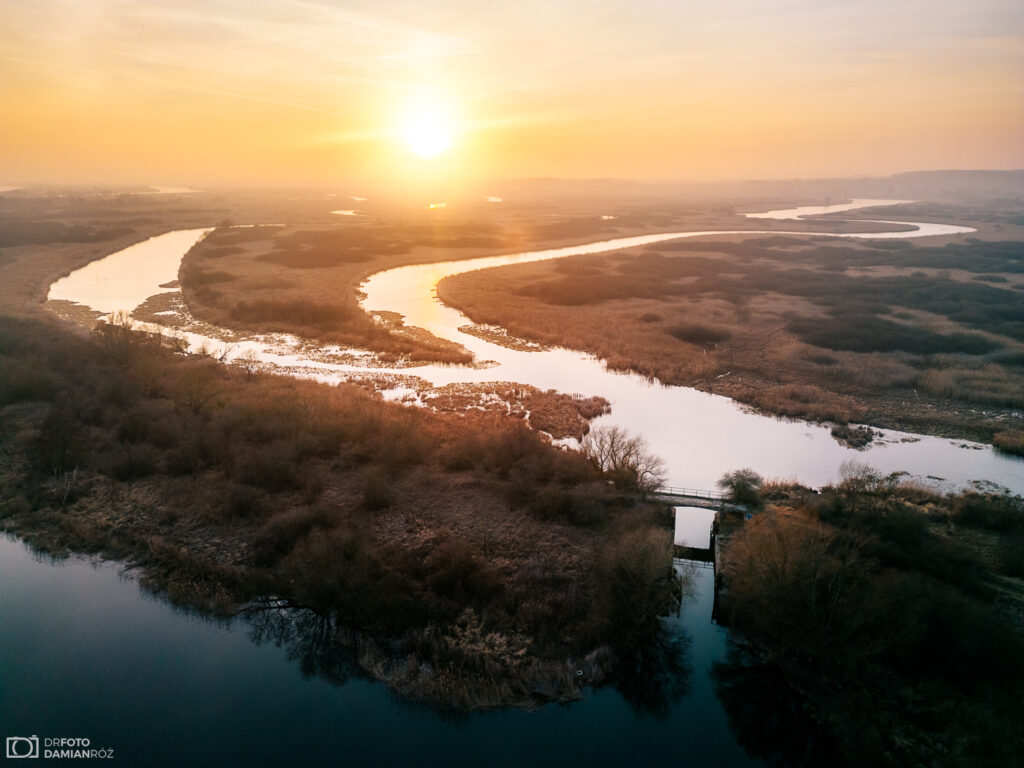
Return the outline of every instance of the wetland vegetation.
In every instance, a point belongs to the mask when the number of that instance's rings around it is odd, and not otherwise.
[[[771,413],[843,423],[855,421],[922,432],[980,439],[1014,451],[1024,420],[1024,247],[1021,240],[969,240],[934,246],[895,241],[836,242],[826,237],[761,236],[740,240],[689,240],[618,252],[506,267],[495,273],[465,273],[442,281],[438,295],[480,323],[503,326],[516,336],[546,345],[563,345],[593,352],[613,367],[638,371],[667,383],[687,385],[731,396]],[[974,280],[999,273],[1000,282]]]
[[[233,613],[249,602],[271,594],[292,607],[310,609],[383,649],[364,672],[388,679],[407,696],[473,708],[577,697],[581,686],[615,681],[619,653],[633,653],[626,639],[647,636],[673,592],[666,510],[636,502],[617,465],[617,493],[583,455],[554,447],[521,422],[488,415],[460,417],[381,402],[355,387],[331,387],[183,357],[154,338],[117,324],[101,326],[92,339],[79,339],[51,323],[5,318],[0,323],[0,405],[3,413],[0,517],[4,528],[49,551],[96,551],[136,563],[148,587],[205,610]],[[444,673],[417,675],[419,660]],[[587,660],[588,677],[578,681],[572,672]]]

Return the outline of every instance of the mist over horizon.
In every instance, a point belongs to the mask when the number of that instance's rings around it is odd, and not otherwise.
[[[0,115],[0,161],[5,183],[189,183],[207,186],[304,185],[377,181],[393,184],[475,183],[487,179],[536,177],[689,180],[874,177],[927,168],[1024,168],[1024,7],[1013,0],[984,0],[962,8],[937,8],[926,0],[762,3],[744,0],[725,9],[707,1],[672,7],[650,0],[624,5],[612,2],[477,4],[470,13],[448,1],[424,9],[401,2],[160,2],[141,0],[43,0],[0,8]]]

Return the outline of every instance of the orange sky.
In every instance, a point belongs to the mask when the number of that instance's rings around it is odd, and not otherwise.
[[[64,182],[321,184],[339,181],[544,176],[691,179],[880,175],[919,168],[1024,168],[1024,4],[1019,0],[815,0],[629,0],[524,0],[508,3],[271,0],[233,1],[36,0],[0,4],[0,183]],[[398,137],[407,105],[424,98],[440,105],[455,129],[452,148],[430,161],[415,156]]]

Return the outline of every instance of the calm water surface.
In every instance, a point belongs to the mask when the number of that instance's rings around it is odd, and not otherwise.
[[[93,747],[114,747],[118,765],[179,766],[223,765],[486,766],[645,765],[685,757],[706,765],[731,766],[757,765],[735,742],[714,692],[709,666],[723,655],[724,630],[710,623],[712,586],[710,570],[695,569],[693,594],[682,599],[680,615],[665,619],[669,629],[686,643],[686,693],[659,714],[640,714],[614,690],[602,689],[569,706],[551,705],[534,712],[502,711],[454,719],[396,700],[383,685],[352,678],[341,685],[303,676],[286,648],[253,643],[243,620],[226,626],[183,614],[162,601],[147,597],[111,563],[99,565],[77,558],[55,563],[35,557],[21,542],[0,535],[0,735],[89,738]]]

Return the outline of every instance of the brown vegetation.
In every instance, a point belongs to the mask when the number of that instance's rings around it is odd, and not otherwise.
[[[1024,456],[1024,430],[1010,430],[1006,431],[1001,431],[996,433],[993,440],[994,446],[999,450],[1008,453],[1020,456]]]
[[[351,228],[339,231],[283,233],[278,227],[255,227],[244,229],[219,228],[194,246],[183,260],[179,275],[184,299],[195,316],[223,327],[263,331],[289,332],[327,342],[371,350],[416,361],[470,363],[473,357],[458,345],[421,332],[413,334],[403,329],[399,323],[380,323],[362,311],[357,303],[354,288],[358,274],[351,266],[376,257],[356,258],[355,253],[366,254],[379,246],[386,253],[406,253],[408,248],[386,248],[374,238],[353,236]],[[287,281],[275,276],[281,266],[318,268],[311,280],[300,274]],[[301,258],[302,264],[285,263]]]
[[[992,441],[995,432],[1024,428],[1020,412],[1024,378],[1024,317],[1016,285],[1023,267],[1018,242],[971,240],[939,247],[916,246],[905,242],[840,243],[778,236],[714,242],[686,240],[625,252],[587,256],[501,268],[499,281],[493,270],[467,273],[443,280],[438,296],[467,313],[476,322],[505,327],[512,334],[535,342],[587,350],[605,359],[611,367],[634,370],[661,380],[723,394],[775,414],[838,422],[855,422]],[[974,269],[989,274],[1001,269],[1008,283],[982,284],[972,279]]]
[[[602,218],[591,216],[547,224],[516,221],[455,222],[442,219],[427,223],[399,222],[348,223],[325,230],[284,227],[219,228],[198,244],[184,258],[179,276],[185,301],[196,317],[223,327],[268,331],[283,331],[342,345],[363,348],[410,361],[468,363],[473,359],[461,346],[435,337],[420,329],[409,329],[393,319],[371,318],[358,307],[358,284],[371,273],[394,266],[473,257],[523,247],[555,239],[581,238],[616,231]]]
[[[582,446],[583,454],[599,472],[608,477],[615,486],[621,490],[649,492],[654,490],[664,483],[664,463],[660,458],[652,454],[642,436],[631,435],[618,426],[594,428],[584,439]]]
[[[608,561],[638,564],[635,578],[658,594],[670,573],[667,520],[661,510],[612,493],[607,479],[578,453],[559,450],[517,420],[486,414],[458,418],[382,402],[353,387],[330,387],[283,377],[262,376],[206,359],[185,358],[122,324],[102,325],[94,340],[79,340],[54,326],[1,318],[0,323],[0,407],[3,411],[0,511],[1,524],[43,549],[99,551],[140,565],[145,583],[179,601],[225,613],[271,594],[297,611],[327,616],[337,637],[360,638],[355,645],[388,649],[389,662],[367,655],[361,673],[388,679],[407,695],[433,699],[459,686],[474,691],[466,705],[532,704],[538,700],[578,696],[582,685],[611,681],[623,638],[645,633],[655,615],[622,615],[607,603],[618,599],[597,564]],[[399,674],[396,664],[411,659],[438,664],[448,670],[449,687]],[[597,651],[604,660],[585,681],[563,673]],[[648,544],[654,548],[646,561],[636,556]],[[511,651],[494,652],[499,638]],[[636,532],[620,543],[622,530]],[[627,546],[629,557],[613,554]]]
[[[774,501],[728,539],[724,573],[726,615],[737,634],[728,659],[716,672],[719,691],[741,742],[754,753],[787,764],[872,765],[1016,765],[1024,756],[1024,740],[1017,725],[1023,715],[1018,688],[1024,672],[1024,626],[1020,622],[1024,592],[1018,560],[1024,527],[1024,509],[1019,498],[972,494],[945,498],[877,474],[862,465],[848,465],[841,483],[818,494],[796,487],[774,494]],[[994,536],[998,546],[975,544]]]

